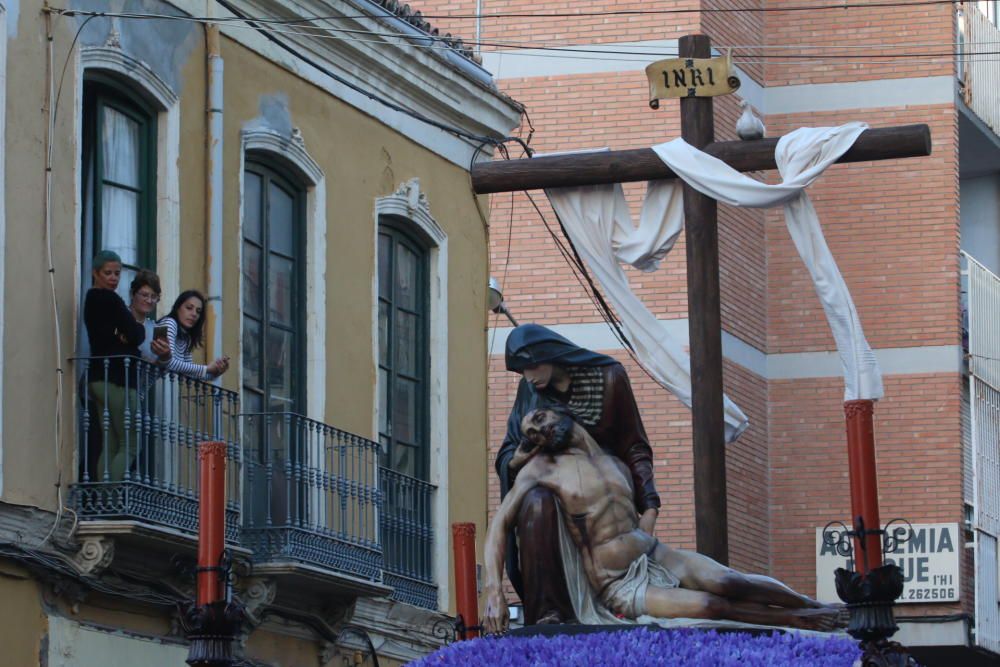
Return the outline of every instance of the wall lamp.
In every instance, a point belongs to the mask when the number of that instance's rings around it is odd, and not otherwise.
[[[519,324],[512,315],[504,302],[501,286],[495,278],[490,276],[488,286],[488,306],[491,311],[495,313],[503,313],[515,327]]]

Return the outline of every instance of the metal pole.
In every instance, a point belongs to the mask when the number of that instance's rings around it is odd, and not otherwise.
[[[210,23],[205,26],[207,95],[206,152],[206,186],[207,194],[205,198],[208,248],[206,267],[207,296],[205,302],[208,355],[209,360],[222,356],[223,302],[223,160],[224,64],[221,53],[219,25]],[[212,11],[213,3],[208,3],[208,12]]]

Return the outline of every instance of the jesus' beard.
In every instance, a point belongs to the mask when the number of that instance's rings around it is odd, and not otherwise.
[[[558,422],[550,427],[550,431],[546,442],[542,447],[543,451],[550,454],[556,454],[566,450],[569,447],[575,423],[571,416],[567,415],[560,418]]]

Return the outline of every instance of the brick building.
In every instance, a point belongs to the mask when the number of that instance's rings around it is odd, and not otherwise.
[[[740,96],[762,114],[771,137],[805,126],[824,126],[859,120],[876,127],[926,122],[933,133],[933,154],[927,158],[834,166],[808,190],[884,374],[886,396],[875,408],[882,519],[902,517],[917,525],[942,524],[952,545],[941,572],[918,543],[899,556],[911,591],[927,576],[962,585],[925,594],[949,601],[900,604],[901,641],[920,648],[925,660],[982,657],[1000,651],[996,577],[998,392],[996,320],[1000,266],[1000,123],[994,91],[1000,78],[989,44],[1000,42],[994,2],[827,8],[825,1],[804,12],[800,0],[671,4],[456,0],[424,3],[424,11],[445,28],[479,38],[484,63],[505,91],[525,104],[535,131],[530,145],[542,152],[602,147],[643,148],[680,135],[677,101],[649,109],[644,66],[675,54],[678,36],[703,31],[720,50],[730,46],[743,84],[738,94],[715,99],[716,140],[733,139]],[[793,247],[781,213],[719,206],[723,335],[726,390],[750,417],[751,426],[728,450],[730,555],[734,566],[777,576],[800,590],[815,594],[833,575],[818,562],[817,528],[850,515],[841,374],[831,334],[807,272]],[[689,411],[633,364],[601,319],[524,193],[492,195],[492,274],[502,283],[507,304],[518,320],[549,324],[575,342],[617,356],[629,370],[654,451],[657,481],[663,500],[658,536],[681,548],[695,546]],[[656,274],[629,273],[633,287],[667,329],[687,339],[685,250],[678,246]],[[518,378],[503,370],[506,321],[498,317],[491,328],[491,447],[498,448]],[[556,224],[541,192],[534,193],[551,225]],[[637,205],[643,188],[626,185],[630,202]],[[775,172],[756,175],[774,183]],[[544,49],[569,46],[577,53]]]

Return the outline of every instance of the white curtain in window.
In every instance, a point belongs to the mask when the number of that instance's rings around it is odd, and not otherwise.
[[[101,190],[101,249],[112,250],[120,255],[124,264],[137,266],[139,258],[138,238],[139,218],[139,194],[131,189],[139,187],[139,124],[125,115],[105,106],[101,131],[102,141],[101,147],[103,168]],[[132,277],[132,271],[124,271],[118,291],[128,301],[128,286]]]

